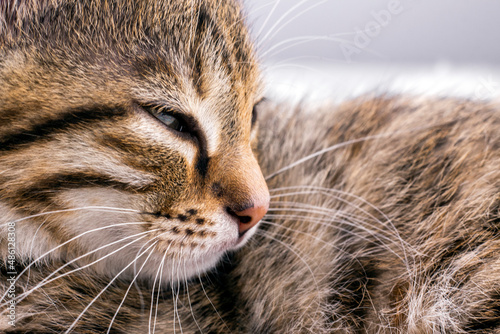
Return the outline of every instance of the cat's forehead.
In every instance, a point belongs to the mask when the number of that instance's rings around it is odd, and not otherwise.
[[[252,46],[238,8],[230,5],[228,10],[221,10],[225,5],[209,6],[210,3],[199,2],[183,12],[170,12],[172,19],[167,28],[168,34],[154,37],[156,42],[146,41],[141,37],[132,42],[130,55],[136,74],[150,85],[158,87],[147,91],[151,94],[161,94],[150,98],[152,100],[162,99],[161,93],[169,92],[167,98],[171,98],[175,103],[184,104],[191,98],[192,104],[199,100],[209,101],[222,111],[226,108],[239,109],[251,109],[252,104],[257,101],[260,89],[259,71]]]
[[[155,90],[136,89],[144,100],[156,94],[155,102],[171,99],[182,104],[182,94],[218,103],[222,107],[248,111],[257,98],[260,87],[259,76],[252,46],[238,2],[227,0],[218,1],[164,0],[90,0],[84,1],[64,0],[31,1],[21,2],[8,0],[9,6],[0,6],[2,17],[0,21],[0,43],[16,49],[24,50],[31,56],[33,47],[37,50],[36,54],[44,64],[69,77],[74,72],[85,72],[86,81],[91,81],[93,76],[99,77],[99,72],[107,68],[116,73],[116,78],[121,77],[120,84],[149,86]],[[52,72],[54,77],[59,73]]]
[[[155,102],[175,108],[203,119],[203,123],[219,123],[222,131],[233,132],[241,128],[240,123],[249,124],[253,104],[258,100],[261,89],[258,70],[252,47],[238,7],[232,2],[208,2],[194,2],[179,12],[177,7],[170,11],[171,19],[170,26],[165,28],[169,34],[158,36],[153,44],[144,44],[144,39],[138,38],[134,43],[131,56],[135,72],[152,89],[139,89],[145,102]]]

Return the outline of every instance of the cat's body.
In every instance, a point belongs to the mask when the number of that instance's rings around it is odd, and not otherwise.
[[[95,0],[86,10],[111,13],[118,21],[94,21],[89,30],[80,31],[78,21],[68,30],[78,31],[76,43],[68,43],[62,34],[56,41],[41,40],[45,29],[33,32],[17,21],[36,7],[25,8],[1,24],[11,33],[2,35],[2,102],[0,132],[2,236],[2,306],[0,330],[7,333],[43,333],[71,331],[78,333],[182,333],[339,333],[380,332],[421,333],[444,332],[487,333],[500,331],[500,195],[500,105],[448,99],[432,100],[399,97],[365,98],[338,106],[327,106],[314,110],[265,102],[258,106],[260,129],[257,151],[259,162],[270,189],[271,205],[255,236],[243,248],[226,256],[220,254],[241,246],[256,229],[243,218],[262,214],[249,211],[248,199],[265,208],[266,193],[249,147],[256,137],[251,107],[259,100],[258,75],[238,10],[231,1],[217,2],[203,1],[190,8],[183,0],[167,6],[121,1],[123,7]],[[166,101],[188,109],[199,122],[190,128],[207,156],[193,150],[189,144],[167,132],[142,111],[128,106],[140,96],[139,106]],[[157,252],[168,255],[165,266],[143,258],[157,256],[152,242],[133,248],[128,244],[141,230],[116,230],[114,224],[133,224],[140,218],[150,230],[165,223],[173,239]],[[105,248],[95,257],[72,260],[113,240],[107,228],[120,236],[135,235],[115,245],[116,256],[91,264],[111,251]],[[103,229],[80,242],[62,248],[56,256],[43,254],[92,228],[97,221]],[[70,2],[59,13],[38,22],[48,30],[66,14],[87,16]],[[14,322],[9,324],[9,279],[12,269],[23,274],[16,280]],[[225,218],[206,219],[203,215],[217,210],[221,202],[227,207],[226,214],[242,220],[229,227]],[[8,235],[10,225],[15,227],[17,242],[15,268],[9,268]],[[174,14],[195,19],[198,34],[176,24]],[[205,248],[223,247],[207,260],[197,239],[205,239]],[[184,60],[196,70],[185,77],[171,74],[183,68]],[[102,47],[110,36],[116,37],[113,51],[104,56]],[[116,23],[130,19],[135,24],[122,35]],[[12,41],[23,32],[28,42],[17,47]],[[183,47],[200,37],[204,42],[194,42],[195,57]],[[160,179],[151,189],[145,170]],[[222,263],[209,274],[197,276],[222,258]],[[68,211],[23,219],[52,209]],[[170,118],[163,118],[174,131],[182,129]],[[106,206],[137,210],[147,215],[113,209]],[[128,63],[136,74],[127,78]],[[142,261],[129,262],[143,251]],[[162,40],[161,34],[167,32],[172,39]],[[109,106],[115,113],[111,123]],[[37,266],[29,264],[40,256]],[[90,168],[94,174],[81,174]]]
[[[200,281],[195,279],[187,285],[167,287],[160,295],[144,282],[132,287],[113,323],[113,332],[142,333],[155,323],[157,332],[241,333],[354,333],[358,332],[417,333],[447,332],[488,333],[498,331],[500,275],[499,259],[500,243],[498,235],[500,139],[497,129],[500,121],[498,106],[464,101],[446,100],[435,101],[380,98],[357,101],[335,108],[290,111],[286,106],[263,106],[261,116],[260,162],[265,175],[269,175],[305,156],[332,146],[336,148],[269,178],[272,199],[270,211],[257,236],[215,272]],[[31,313],[34,306],[39,311],[18,322],[17,329],[63,331],[109,282],[79,273],[72,278],[64,278],[36,291],[27,301],[17,307],[19,314]],[[129,286],[128,281],[119,281],[109,287],[77,323],[76,332],[106,332]],[[32,272],[32,285],[50,273],[53,268]]]

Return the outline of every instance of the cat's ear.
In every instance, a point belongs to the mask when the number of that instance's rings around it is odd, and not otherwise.
[[[0,40],[10,38],[16,36],[22,30],[23,22],[27,19],[38,17],[50,7],[54,7],[60,4],[63,0],[0,0]]]

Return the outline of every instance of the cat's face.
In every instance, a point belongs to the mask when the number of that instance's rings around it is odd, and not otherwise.
[[[23,259],[62,259],[67,262],[76,258],[79,266],[93,263],[90,268],[109,274],[140,272],[140,276],[154,278],[162,275],[165,281],[177,281],[201,272],[214,265],[226,251],[240,247],[250,236],[269,205],[269,192],[252,150],[256,135],[254,105],[261,99],[259,77],[250,43],[238,8],[230,1],[93,1],[86,2],[60,1],[47,4],[46,8],[28,8],[22,12],[30,14],[7,23],[10,28],[4,36],[0,64],[0,211],[3,224],[17,219],[18,255]],[[27,216],[59,211],[24,220]]]

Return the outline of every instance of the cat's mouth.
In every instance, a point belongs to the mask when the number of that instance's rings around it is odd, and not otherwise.
[[[238,237],[234,246],[232,246],[230,250],[236,250],[240,248],[246,244],[248,240],[252,237],[255,232],[257,231],[259,223],[256,224],[256,225],[249,229],[242,232],[239,232]]]
[[[264,202],[265,205],[248,205],[237,212],[226,208],[220,208],[215,212],[206,212],[201,208],[194,207],[179,209],[171,209],[166,212],[142,212],[147,216],[152,223],[148,228],[160,230],[154,234],[168,244],[171,249],[175,247],[197,249],[202,253],[218,253],[238,249],[247,242],[255,232],[258,224],[268,209],[268,202]]]
[[[248,231],[249,230],[245,230],[245,231],[239,233],[239,239],[237,240],[241,240]]]

